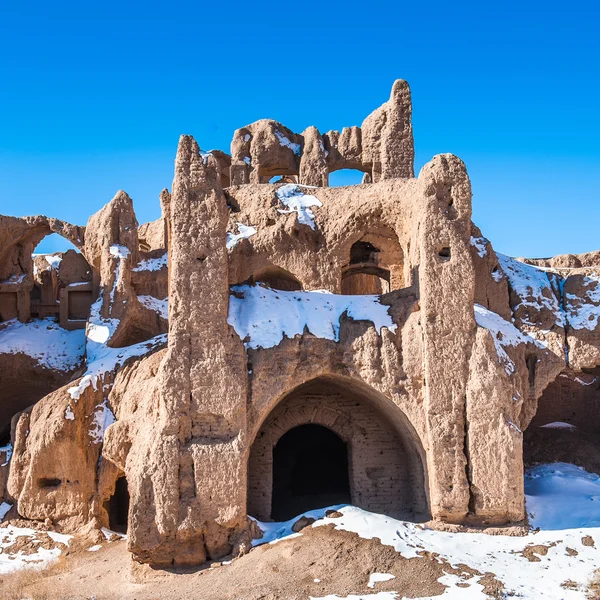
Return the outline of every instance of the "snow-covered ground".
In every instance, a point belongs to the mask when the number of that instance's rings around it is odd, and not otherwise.
[[[64,547],[68,545],[73,536],[51,532],[43,532],[28,528],[15,527],[9,526],[0,528],[0,575],[26,568],[42,569],[59,557]],[[47,535],[57,545],[51,549],[42,547],[42,538]],[[23,549],[18,546],[26,542],[29,548]]]
[[[506,597],[565,600],[586,598],[586,589],[596,569],[600,568],[599,550],[595,545],[600,545],[600,477],[563,462],[535,467],[527,472],[525,485],[527,509],[533,529],[527,536],[489,535],[482,533],[455,533],[441,532],[416,524],[365,511],[353,506],[331,507],[342,513],[342,517],[328,518],[324,516],[327,508],[304,513],[318,519],[312,526],[333,525],[335,529],[353,532],[366,539],[379,538],[382,544],[390,546],[407,558],[419,557],[419,551],[437,552],[440,560],[455,566],[464,564],[483,573],[492,572],[504,586]],[[479,576],[447,574],[439,581],[448,587],[440,599],[486,599]],[[297,518],[283,523],[258,523],[265,536],[254,543],[273,543],[296,535],[291,528]],[[349,595],[346,599],[401,600],[395,592],[377,592],[377,582],[373,582],[375,594]],[[342,600],[337,596],[332,595],[325,598]]]
[[[74,370],[82,363],[85,351],[85,330],[68,331],[62,328],[52,319],[36,319],[26,324],[14,319],[0,324],[0,354],[15,354],[22,353],[36,360],[39,365],[45,368],[66,372]]]
[[[306,328],[313,336],[338,341],[341,317],[345,312],[350,319],[371,321],[379,333],[384,326],[393,332],[396,328],[388,311],[388,307],[380,303],[379,296],[371,295],[339,295],[320,291],[304,292],[297,291],[291,292],[275,290],[261,286],[240,285],[233,287],[230,297],[228,323],[233,326],[240,338],[246,341],[246,348],[268,348],[278,345],[285,337],[292,338],[296,335],[302,335]]]

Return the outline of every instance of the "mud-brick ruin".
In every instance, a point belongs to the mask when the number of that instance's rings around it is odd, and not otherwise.
[[[0,465],[0,496],[8,518],[41,521],[59,530],[100,536],[101,527],[126,532],[133,559],[156,566],[189,565],[247,551],[257,530],[249,516],[262,520],[288,520],[310,508],[346,503],[403,519],[489,526],[524,520],[523,465],[548,454],[596,469],[600,387],[600,253],[517,260],[497,253],[471,220],[471,186],[465,165],[455,155],[437,155],[415,176],[410,90],[406,81],[396,81],[389,100],[357,126],[320,134],[313,126],[298,134],[269,119],[236,130],[229,155],[220,151],[202,152],[194,138],[182,135],[177,152],[172,190],[161,192],[162,218],[139,226],[131,199],[122,190],[83,227],[44,217],[0,217]],[[31,257],[39,241],[53,232],[62,235],[79,250]],[[345,167],[364,172],[362,185],[328,187],[329,174]]]

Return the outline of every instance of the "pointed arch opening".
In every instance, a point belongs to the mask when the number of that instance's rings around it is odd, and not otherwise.
[[[400,409],[389,400],[368,386],[347,378],[319,377],[303,384],[284,395],[263,421],[250,448],[248,462],[248,513],[262,520],[288,519],[309,509],[343,503],[349,503],[371,511],[409,520],[420,521],[429,518],[427,482],[424,452],[418,436]]]

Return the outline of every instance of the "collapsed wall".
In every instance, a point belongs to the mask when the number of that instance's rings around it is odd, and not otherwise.
[[[46,322],[31,307],[68,317],[70,303],[56,273],[44,274],[52,300],[33,303],[32,288],[43,285],[30,254],[40,238],[57,229],[77,244],[91,273],[85,283],[90,302],[84,330],[53,325],[61,336],[81,336],[63,379],[28,396],[28,406],[15,406],[7,383],[0,393],[12,421],[10,459],[0,463],[0,492],[22,518],[49,520],[64,530],[84,529],[94,536],[101,526],[127,528],[128,547],[136,560],[163,567],[196,564],[250,548],[251,516],[267,520],[330,498],[344,498],[364,508],[414,520],[433,519],[456,523],[500,524],[524,519],[523,439],[553,411],[546,407],[535,417],[540,398],[558,411],[562,401],[555,390],[560,373],[575,377],[599,366],[600,300],[593,256],[535,266],[496,253],[471,220],[471,188],[465,165],[455,155],[436,155],[414,178],[410,94],[407,82],[395,82],[390,99],[358,127],[321,135],[314,127],[298,135],[273,121],[260,121],[235,132],[231,157],[222,152],[203,153],[193,138],[182,135],[177,153],[172,193],[161,192],[162,218],[139,227],[130,198],[123,191],[80,228],[42,217],[0,219],[11,240],[0,259],[0,299],[5,285],[20,285],[0,326],[0,362],[43,360],[21,345],[2,353],[2,336]],[[316,490],[310,476],[316,441],[332,451],[336,487]],[[347,166],[367,173],[362,186],[328,188],[328,173]]]

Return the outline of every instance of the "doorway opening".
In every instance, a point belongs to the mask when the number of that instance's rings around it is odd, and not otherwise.
[[[346,443],[336,434],[326,427],[314,424],[296,426],[283,435],[279,440],[273,450],[273,488],[271,517],[275,522],[288,520],[306,511],[331,505],[351,503],[348,462],[348,449]]]
[[[127,481],[125,477],[121,476],[116,481],[114,493],[107,502],[105,506],[109,517],[109,529],[116,532],[123,533],[127,533],[130,496],[128,490]]]

